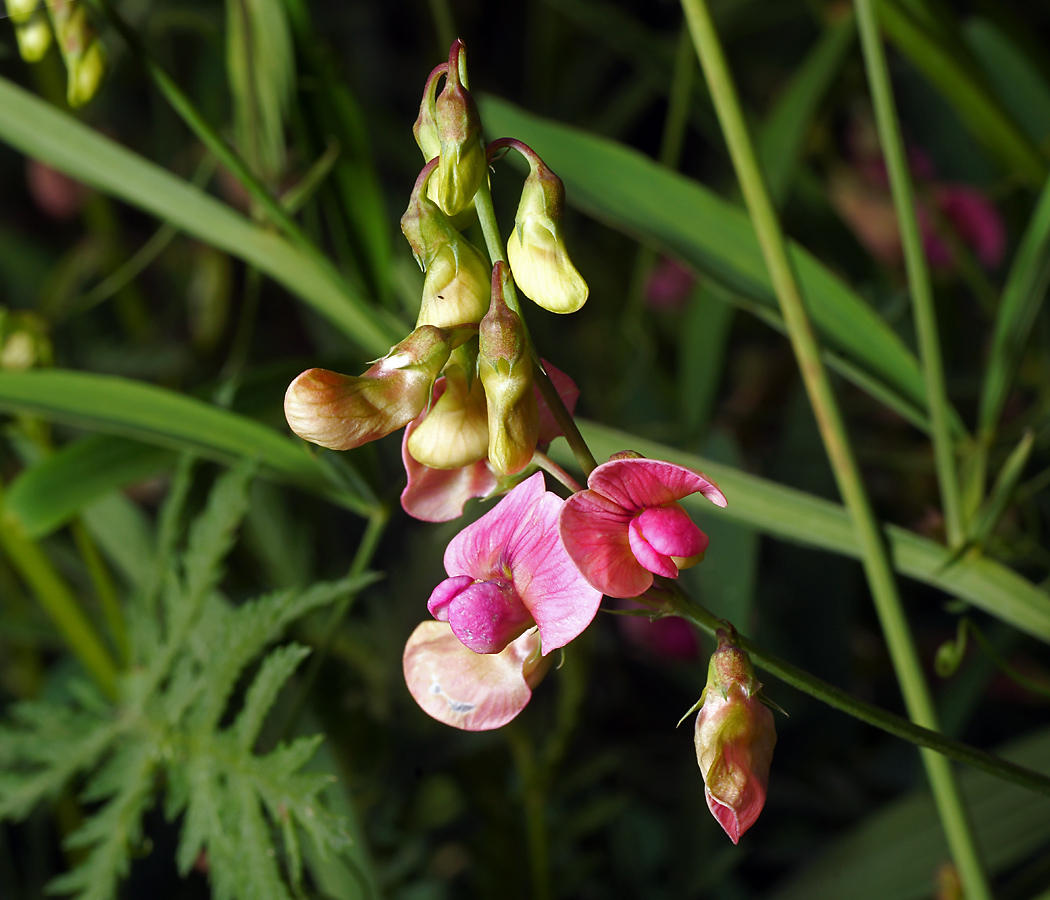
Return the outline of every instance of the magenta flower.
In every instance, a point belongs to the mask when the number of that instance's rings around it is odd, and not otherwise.
[[[448,622],[455,636],[470,650],[484,654],[498,653],[533,626],[538,626],[543,656],[571,641],[587,627],[598,609],[602,593],[588,585],[566,552],[558,533],[558,517],[564,501],[546,490],[542,473],[536,473],[512,490],[495,508],[459,533],[446,548],[444,563],[449,577],[435,588],[428,603],[429,612],[440,621]]]
[[[516,717],[531,699],[532,690],[546,674],[553,657],[542,657],[539,632],[531,629],[510,643],[499,653],[479,654],[465,647],[455,635],[447,623],[430,620],[420,624],[409,638],[403,656],[403,672],[409,691],[424,712],[447,725],[470,731],[490,730],[501,727]]]
[[[499,491],[501,480],[485,460],[454,469],[439,469],[423,465],[413,458],[408,449],[408,440],[427,415],[426,410],[407,426],[402,444],[402,456],[408,482],[401,495],[401,505],[408,514],[423,521],[434,522],[450,521],[461,516],[467,500],[489,496]],[[570,377],[544,360],[544,368],[570,413],[574,411],[580,390]],[[536,396],[539,413],[539,448],[546,448],[561,432],[548,407],[536,389]],[[446,380],[440,377],[435,385],[431,409],[443,394]]]
[[[566,551],[589,583],[606,595],[619,598],[637,597],[652,585],[654,574],[676,578],[679,570],[701,561],[709,541],[677,501],[698,491],[721,508],[727,501],[716,485],[699,472],[671,463],[621,453],[593,470],[588,479],[588,489],[571,496],[564,504],[559,525]]]

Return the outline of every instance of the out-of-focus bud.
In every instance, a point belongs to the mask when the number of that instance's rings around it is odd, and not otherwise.
[[[71,0],[48,0],[48,6],[58,45],[67,69],[67,101],[72,108],[83,106],[95,96],[107,68],[106,53],[88,16],[84,3],[74,5]]]
[[[705,793],[709,809],[734,843],[755,823],[764,805],[772,756],[776,738],[772,714],[759,697],[761,685],[757,680],[748,654],[733,644],[728,632],[718,629],[718,646],[710,661],[708,677],[695,727],[695,744],[698,762],[705,781]]]
[[[486,393],[488,416],[490,465],[500,473],[507,475],[520,471],[531,462],[538,441],[539,423],[538,407],[533,389],[533,371],[523,324],[519,316],[506,305],[504,294],[508,272],[503,262],[497,262],[492,274],[492,295],[489,310],[479,326],[480,351],[478,371]]]
[[[429,402],[433,385],[450,355],[455,339],[441,329],[429,325],[418,328],[366,371],[363,376],[355,377],[317,368],[304,371],[290,384],[285,397],[285,414],[290,427],[300,437],[329,449],[348,450],[387,435],[411,422]]]
[[[26,22],[31,18],[33,14],[40,6],[39,0],[6,0],[5,5],[8,15],[14,24],[18,25]]]
[[[466,87],[466,57],[463,42],[458,39],[451,45],[444,88],[435,101],[435,121],[440,147],[440,162],[436,176],[436,202],[448,216],[454,216],[468,207],[486,175],[487,163],[483,142],[480,116],[475,103]]]
[[[417,462],[435,469],[454,469],[474,464],[486,458],[489,440],[485,394],[480,378],[468,379],[464,366],[451,364],[445,367],[445,391],[418,427],[413,430],[408,440],[407,450]],[[460,348],[456,353],[463,354],[466,348]]]
[[[508,139],[505,144],[519,150],[530,163],[530,172],[525,181],[515,219],[515,227],[508,241],[507,252],[514,279],[525,295],[542,307],[555,313],[570,313],[582,308],[588,296],[588,286],[569,258],[563,236],[564,187],[562,182],[529,147],[516,140]],[[493,143],[492,147],[502,144],[502,140]]]
[[[38,62],[45,56],[51,44],[52,38],[51,28],[43,11],[38,11],[21,20],[16,18],[14,12],[10,14],[13,21],[20,55],[27,62]],[[11,9],[11,3],[7,8]]]
[[[48,335],[46,322],[34,312],[13,312],[0,307],[0,371],[24,371],[35,368],[52,366],[53,361],[52,345]]]
[[[436,170],[437,161],[433,160],[421,171],[401,222],[402,230],[425,274],[421,306],[416,327],[427,324],[443,327],[479,322],[488,308],[490,287],[490,268],[484,255],[460,234],[451,221],[427,195],[427,186]]]

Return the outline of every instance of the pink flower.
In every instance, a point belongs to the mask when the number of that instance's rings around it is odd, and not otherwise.
[[[423,521],[434,522],[450,521],[460,516],[467,501],[474,498],[487,497],[497,492],[502,481],[485,460],[455,469],[439,469],[423,465],[413,458],[408,449],[408,441],[427,415],[426,410],[407,426],[402,444],[402,456],[408,482],[401,495],[401,505],[408,514]],[[544,360],[544,368],[570,413],[574,411],[580,391],[572,379]],[[561,432],[548,406],[536,390],[536,396],[539,413],[539,446],[545,449]],[[435,385],[431,409],[445,391],[445,378],[439,378]]]
[[[565,502],[560,519],[560,531],[568,554],[590,584],[608,596],[622,598],[636,597],[652,586],[654,574],[676,578],[679,570],[701,561],[709,538],[695,525],[677,501],[698,491],[721,508],[727,505],[725,497],[714,484],[701,473],[676,464],[623,453],[594,469],[588,479],[588,489],[573,495]]]
[[[645,283],[644,294],[647,303],[652,309],[673,310],[682,306],[696,283],[696,278],[690,270],[676,260],[668,258],[661,258],[652,269]]]
[[[764,806],[776,737],[772,713],[762,702],[759,696],[761,685],[757,680],[748,654],[734,645],[725,631],[718,630],[718,646],[710,661],[708,679],[702,698],[703,704],[696,721],[694,739],[698,763],[705,781],[705,794],[709,809],[734,843],[754,824]]]
[[[511,642],[498,654],[478,654],[464,646],[446,623],[430,620],[420,624],[408,640],[403,657],[404,676],[411,695],[428,715],[448,725],[470,731],[479,731],[499,728],[515,718],[531,699],[532,690],[546,674],[553,657],[542,657],[539,634],[534,628]]]
[[[487,654],[499,653],[534,625],[538,626],[543,656],[571,641],[587,627],[598,609],[602,594],[587,584],[566,552],[558,533],[558,516],[564,501],[546,490],[542,473],[537,473],[513,489],[495,508],[459,533],[446,548],[444,563],[449,577],[435,588],[427,605],[430,612],[438,621],[448,622],[455,636],[472,652]]]

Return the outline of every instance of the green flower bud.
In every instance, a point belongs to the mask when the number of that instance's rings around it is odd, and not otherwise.
[[[486,175],[487,165],[480,118],[476,105],[466,87],[466,65],[464,44],[458,38],[451,46],[444,88],[435,103],[434,117],[440,144],[440,163],[435,177],[437,203],[447,215],[453,216],[468,208]]]
[[[538,440],[539,422],[538,409],[533,388],[533,371],[523,324],[519,316],[507,306],[504,298],[505,282],[508,276],[505,264],[499,261],[493,269],[491,306],[479,326],[480,351],[478,369],[485,391],[487,402],[489,437],[489,462],[498,473],[509,475],[521,471],[531,462]]]
[[[91,24],[84,3],[77,3],[75,7],[70,0],[49,0],[49,9],[58,45],[67,69],[67,101],[72,108],[83,106],[95,96],[107,68],[106,52]]]
[[[562,182],[534,153],[519,142],[514,141],[510,144],[520,149],[530,162],[530,172],[525,181],[515,219],[515,227],[508,241],[507,252],[514,279],[525,295],[543,308],[556,313],[570,313],[582,308],[588,296],[588,286],[569,258],[563,236],[562,217],[564,202],[564,187]]]
[[[455,338],[442,329],[427,325],[417,329],[359,377],[349,376],[318,368],[305,371],[292,382],[285,395],[285,415],[291,429],[302,438],[330,449],[347,450],[387,435],[411,422],[429,403],[434,382],[450,355]]]
[[[480,378],[469,379],[462,366],[449,364],[444,371],[444,391],[420,425],[413,430],[408,440],[408,451],[418,463],[436,469],[457,469],[483,460],[487,457],[489,438],[485,394]]]
[[[427,80],[417,118],[413,126],[413,134],[426,163],[440,155],[441,144],[437,125],[435,103],[437,82],[447,71],[447,64],[443,63],[433,70]]]
[[[33,368],[50,367],[53,363],[53,355],[52,344],[47,332],[47,322],[34,312],[16,312],[0,308],[0,371],[25,371]]]
[[[34,63],[43,59],[51,45],[52,37],[52,31],[45,14],[41,12],[37,12],[26,19],[19,21],[15,20],[15,30],[20,56],[27,62]]]
[[[5,4],[8,15],[14,24],[18,25],[27,22],[39,8],[41,4],[36,0],[6,0]]]

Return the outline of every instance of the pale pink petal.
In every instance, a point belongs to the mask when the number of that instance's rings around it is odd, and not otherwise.
[[[513,585],[496,581],[473,583],[451,600],[447,610],[447,620],[457,638],[469,649],[480,654],[493,654],[501,651],[533,624],[532,616],[517,594]]]
[[[510,563],[506,551],[511,539],[521,522],[531,522],[536,507],[546,492],[542,473],[538,472],[513,489],[490,511],[460,532],[450,541],[444,556],[444,564],[448,575],[471,575],[479,582],[510,576]]]
[[[462,645],[447,623],[427,620],[418,626],[408,640],[403,657],[403,666],[406,683],[412,696],[426,713],[441,722],[467,731],[480,731],[498,728],[515,718],[528,703],[533,689],[547,669],[539,655],[539,634],[533,631],[527,632],[498,654],[477,654]]]
[[[717,486],[702,474],[686,467],[665,461],[642,458],[614,458],[593,470],[588,479],[588,487],[601,494],[628,511],[637,512],[652,507],[662,506],[698,492],[718,506],[726,507],[726,499]]]
[[[516,590],[538,625],[545,655],[575,639],[590,624],[601,602],[601,592],[590,586],[566,552],[559,533],[559,516],[565,501],[547,491],[533,507],[529,518],[520,518],[507,546],[507,554]]]
[[[686,511],[676,504],[670,506],[648,509],[633,520],[632,527],[637,529],[639,534],[656,552],[669,557],[692,557],[706,550],[709,541],[705,533],[693,523]]]
[[[628,530],[629,544],[632,552],[637,560],[644,568],[657,575],[672,578],[678,578],[678,569],[671,557],[659,552],[648,543],[642,534],[638,524],[639,519],[637,517],[631,521]]]
[[[565,501],[559,520],[559,530],[567,553],[586,580],[595,588],[610,597],[625,598],[638,596],[652,585],[654,575],[638,563],[629,545],[628,529],[632,514],[594,490],[585,490],[574,494]]]
[[[542,360],[543,367],[570,414],[574,413],[576,405],[580,392],[574,381],[566,374],[545,360]],[[538,441],[540,445],[548,445],[562,433],[552,413],[540,394],[538,388],[534,387],[539,413],[539,436]]]
[[[453,600],[474,583],[474,579],[469,575],[462,575],[448,578],[441,582],[433,591],[427,605],[428,610],[438,621],[448,621],[449,616],[448,607]]]

